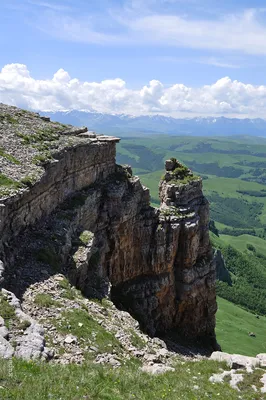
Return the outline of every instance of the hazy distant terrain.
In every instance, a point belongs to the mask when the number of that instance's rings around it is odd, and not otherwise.
[[[72,111],[67,112],[41,113],[50,116],[55,121],[72,124],[78,126],[83,125],[87,126],[91,130],[95,130],[99,133],[105,133],[114,134],[122,136],[133,135],[141,135],[149,133],[161,133],[171,135],[213,136],[249,135],[254,136],[262,136],[266,137],[266,120],[258,118],[254,119],[243,119],[219,117],[203,117],[178,119],[161,115],[143,116],[135,116],[121,114],[119,115],[94,112]]]

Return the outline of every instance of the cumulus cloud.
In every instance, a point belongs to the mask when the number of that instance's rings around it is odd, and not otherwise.
[[[157,113],[174,116],[215,115],[221,115],[245,117],[265,117],[266,101],[266,85],[257,86],[232,80],[228,77],[224,77],[213,83],[197,88],[189,87],[181,83],[177,83],[169,87],[157,80],[152,80],[146,85],[137,90],[133,90],[127,87],[126,82],[119,78],[97,82],[81,81],[77,78],[73,78],[62,68],[57,71],[51,79],[43,80],[36,79],[32,77],[26,65],[20,64],[8,64],[1,69],[0,76],[0,102],[36,110],[48,111],[69,110],[87,110],[110,113],[124,113],[136,115]]]

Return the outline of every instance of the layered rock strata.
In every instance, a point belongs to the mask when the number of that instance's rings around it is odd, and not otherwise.
[[[187,338],[202,338],[212,347],[216,346],[214,329],[216,308],[215,291],[215,272],[208,232],[209,205],[202,193],[202,181],[173,159],[166,163],[166,173],[160,184],[161,207],[157,209],[150,206],[149,190],[141,184],[139,178],[132,176],[131,168],[116,166],[115,161],[115,144],[118,139],[99,136],[92,138],[83,133],[77,144],[53,153],[53,160],[46,165],[43,175],[33,186],[12,197],[2,198],[0,206],[1,257],[5,266],[5,278],[4,287],[13,291],[22,299],[25,288],[34,280],[42,280],[43,269],[53,275],[55,268],[67,274],[73,283],[88,296],[110,295],[115,303],[119,304],[139,320],[142,328],[152,335],[159,334],[172,330]]]

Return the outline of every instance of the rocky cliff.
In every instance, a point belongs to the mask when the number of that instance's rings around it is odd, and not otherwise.
[[[216,347],[214,328],[216,307],[215,292],[215,270],[208,232],[209,212],[208,203],[202,193],[202,181],[174,159],[166,161],[166,172],[160,183],[161,207],[157,209],[150,206],[148,189],[142,185],[138,177],[133,176],[130,167],[122,167],[115,164],[115,145],[119,138],[99,136],[89,132],[84,128],[79,129],[51,122],[46,118],[11,107],[1,105],[0,110],[1,165],[0,184],[0,255],[3,286],[14,293],[22,300],[27,287],[36,282],[41,281],[59,271],[68,276],[72,283],[86,295],[91,297],[110,296],[116,304],[130,312],[140,322],[142,329],[153,335],[173,331],[186,338],[203,339],[208,346]]]

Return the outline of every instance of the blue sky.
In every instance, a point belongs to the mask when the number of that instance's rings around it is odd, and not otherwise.
[[[114,82],[116,90],[110,103],[98,107],[95,92],[93,95],[94,103],[90,102],[89,97],[81,101],[77,100],[67,103],[66,96],[72,96],[71,91],[66,94],[61,104],[58,97],[54,108],[92,108],[103,111],[124,112],[133,112],[128,104],[130,96],[122,93],[125,88],[134,94],[138,91],[145,101],[150,101],[150,107],[137,107],[136,113],[160,112],[173,115],[180,113],[203,114],[201,108],[195,104],[190,107],[191,95],[187,95],[189,89],[195,97],[198,93],[205,99],[211,96],[223,105],[216,108],[211,106],[205,112],[223,114],[255,115],[258,104],[252,109],[249,104],[254,100],[254,95],[261,106],[259,114],[263,113],[262,90],[252,93],[252,98],[248,104],[246,97],[251,95],[249,85],[255,90],[266,85],[266,2],[261,0],[219,1],[215,0],[43,0],[1,0],[0,50],[0,69],[5,66],[14,64],[25,66],[31,79],[31,83],[21,85],[21,68],[16,67],[16,80],[9,67],[8,73],[16,83],[12,89],[13,93],[30,86],[29,99],[12,96],[6,70],[2,78],[2,93],[1,100],[15,104],[39,108],[48,106],[41,103],[31,93],[37,90],[32,87],[52,79],[57,70],[67,71],[69,79],[61,79],[62,84],[66,85],[70,78],[89,83]],[[230,96],[221,95],[222,89],[218,87],[218,98],[213,95],[213,85],[226,77],[231,79],[222,82],[231,87],[236,80],[244,85]],[[236,102],[241,92],[243,96],[243,108],[240,107],[240,99]],[[124,108],[119,103],[119,92],[124,101]],[[113,92],[105,85],[105,96]],[[173,93],[166,90],[175,87],[175,95],[173,101]],[[185,105],[178,100],[181,92],[182,101],[188,101]],[[210,87],[209,93],[203,92],[206,85]],[[117,83],[117,79],[126,82],[124,86]],[[161,84],[149,84],[150,80]],[[174,103],[168,107],[171,98]],[[47,96],[47,87],[43,93]],[[53,93],[54,87],[49,89]]]

